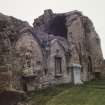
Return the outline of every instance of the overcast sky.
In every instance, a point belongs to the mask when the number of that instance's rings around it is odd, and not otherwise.
[[[20,19],[28,21],[31,25],[32,24],[34,19],[42,14],[43,14],[43,10],[51,8],[54,11],[52,12],[56,12],[60,13],[63,12],[68,12],[74,10],[78,10],[82,11],[84,15],[88,16],[93,22],[97,32],[99,35],[101,40],[101,44],[104,57],[105,59],[105,0],[0,0],[0,12],[5,14],[6,15],[11,15]]]

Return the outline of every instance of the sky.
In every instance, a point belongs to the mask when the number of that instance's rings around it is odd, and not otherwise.
[[[77,10],[81,11],[84,15],[88,16],[92,21],[94,25],[97,32],[98,33],[101,40],[101,45],[103,53],[104,59],[105,57],[105,26],[105,0],[0,0],[0,12],[6,15],[8,15],[13,16],[22,20],[28,21],[30,24],[31,26],[34,20],[34,19],[43,14],[43,11],[46,9],[51,9],[54,11],[52,12],[59,13],[68,12],[73,10]]]

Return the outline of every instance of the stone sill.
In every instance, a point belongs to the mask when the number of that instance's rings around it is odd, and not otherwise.
[[[55,77],[62,77],[64,75],[60,74],[56,74]]]
[[[23,78],[25,78],[29,79],[37,77],[37,75],[33,74],[29,75],[23,75]]]

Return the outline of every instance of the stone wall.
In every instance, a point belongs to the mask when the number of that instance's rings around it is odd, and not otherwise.
[[[55,39],[53,40],[52,40],[50,45],[51,47],[50,48],[50,52],[48,60],[48,68],[50,75],[52,79],[49,81],[52,83],[58,84],[61,83],[70,83],[71,81],[71,74],[69,70],[67,70],[67,66],[66,57],[65,53],[66,55],[65,49],[59,41],[60,40]],[[60,71],[56,72],[59,68],[54,67],[59,65],[56,65],[56,60],[55,62],[56,58],[61,59],[61,63],[60,61],[61,65],[61,73]]]
[[[38,42],[32,35],[32,34],[26,31],[27,32],[22,33],[21,37],[20,37],[16,43],[15,47],[16,51],[16,52],[18,55],[18,61],[21,67],[20,70],[20,75],[22,76],[23,84],[24,84],[23,88],[28,88],[26,89],[30,90],[30,88],[34,90],[36,86],[37,88],[40,84],[40,79],[42,78],[43,70],[43,53],[41,47]]]
[[[86,81],[94,79],[100,76],[100,74],[102,71],[103,57],[101,49],[101,45],[99,37],[95,30],[93,24],[90,19],[82,14],[81,12],[77,11],[73,11],[65,13],[54,13],[49,9],[50,10],[45,10],[43,15],[34,20],[33,27],[29,26],[28,22],[24,22],[13,17],[7,16],[0,14],[0,69],[0,78],[2,78],[1,73],[2,75],[2,67],[6,68],[7,78],[10,78],[10,81],[5,81],[5,83],[9,83],[11,85],[7,86],[9,89],[9,86],[17,90],[22,90],[26,91],[35,90],[35,89],[47,87],[54,84],[69,83],[73,82],[72,71],[70,66],[74,64],[82,66],[81,67],[80,78],[82,81]],[[7,64],[11,66],[8,68]]]

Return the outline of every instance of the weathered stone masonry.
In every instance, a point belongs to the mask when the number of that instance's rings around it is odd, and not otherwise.
[[[43,15],[34,20],[33,27],[29,26],[29,24],[20,20],[7,16],[0,14],[0,66],[0,83],[3,84],[7,84],[2,88],[10,87],[8,88],[13,88],[17,90],[31,91],[36,89],[43,88],[57,84],[68,83],[82,84],[84,81],[88,81],[100,77],[102,72],[103,57],[101,49],[100,41],[99,37],[94,28],[93,24],[89,18],[85,16],[80,12],[79,11],[75,11],[64,13],[54,13],[49,9],[50,10],[45,10]],[[10,78],[8,79],[4,80],[6,79],[4,78]]]

